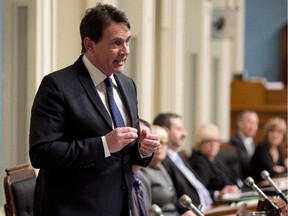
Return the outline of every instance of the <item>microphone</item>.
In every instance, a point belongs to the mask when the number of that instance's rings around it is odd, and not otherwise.
[[[255,183],[253,179],[254,178],[248,177],[245,179],[246,186],[247,185],[255,190],[263,200],[269,204],[273,209],[273,211],[279,211],[278,205],[277,207],[263,192]]]
[[[185,207],[191,210],[198,216],[204,216],[204,214],[202,214],[202,212],[198,210],[192,202],[191,198],[185,194],[180,197],[179,201],[183,207]]]
[[[164,216],[162,212],[162,209],[156,204],[152,204],[151,209],[150,207],[150,211],[151,215],[149,216]]]
[[[267,180],[274,189],[276,192],[280,197],[280,198],[286,202],[286,204],[288,203],[287,199],[283,193],[277,186],[274,181],[270,178],[270,175],[268,171],[264,170],[261,173],[261,178],[262,176],[263,180]]]

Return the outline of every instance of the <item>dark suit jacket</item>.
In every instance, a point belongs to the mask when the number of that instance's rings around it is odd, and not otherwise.
[[[242,139],[241,138],[238,134],[237,134],[230,138],[230,143],[236,147],[240,161],[241,165],[241,176],[244,180],[249,174],[249,167],[251,158],[249,156]]]
[[[204,185],[210,190],[220,190],[227,185],[230,185],[237,184],[237,178],[229,169],[229,167],[225,166],[225,164],[217,158],[212,162],[210,161],[203,155],[199,152],[195,151],[194,150],[190,158],[188,159],[193,169],[198,175],[201,179]]]
[[[264,170],[268,171],[271,177],[273,177],[283,173],[287,173],[287,169],[286,169],[281,173],[276,173],[273,169],[274,165],[279,165],[285,167],[283,153],[280,145],[278,148],[279,157],[277,162],[274,162],[270,153],[269,152],[269,145],[266,141],[261,143],[257,144],[254,154],[251,160],[250,167],[250,176],[255,180],[253,181],[258,182],[262,180],[260,173]]]
[[[193,186],[186,178],[184,175],[178,168],[171,159],[167,156],[165,160],[162,163],[165,168],[170,176],[177,194],[178,201],[177,203],[177,207],[182,214],[184,212],[188,209],[184,209],[181,205],[179,201],[180,197],[185,194],[189,196],[192,200],[193,204],[197,207],[200,203],[200,199],[198,194],[196,190]],[[184,162],[196,176],[198,175],[192,170],[192,169],[186,160],[182,158]]]
[[[124,150],[105,158],[101,137],[108,133],[112,130],[111,119],[102,102],[96,90],[88,71],[84,65],[81,57],[71,66],[50,74],[44,77],[35,98],[32,110],[30,133],[30,157],[33,167],[40,168],[35,191],[35,216],[52,216],[56,215],[67,216],[75,215],[92,216],[110,216],[129,215],[128,208],[131,204],[132,170],[132,164],[147,166],[151,158],[141,158],[138,148],[138,140],[126,146]],[[114,76],[124,103],[128,111],[131,124],[130,126],[139,129],[136,90],[134,82],[124,74],[115,74]]]

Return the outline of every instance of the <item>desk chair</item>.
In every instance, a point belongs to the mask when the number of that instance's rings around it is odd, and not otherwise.
[[[36,180],[36,175],[34,169],[30,168],[28,164],[21,164],[14,167],[5,169],[6,175],[4,178],[4,187],[5,191],[6,203],[4,204],[4,208],[6,216],[33,216],[34,191]]]
[[[230,168],[234,175],[242,179],[241,162],[240,164],[238,153],[236,147],[233,145],[232,144],[223,142],[220,146],[220,150],[217,156],[218,158]]]

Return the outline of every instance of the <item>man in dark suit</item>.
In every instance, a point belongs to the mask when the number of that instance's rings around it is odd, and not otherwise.
[[[181,156],[178,152],[179,148],[183,146],[184,142],[183,141],[187,135],[185,130],[184,130],[181,116],[173,113],[161,113],[154,119],[153,124],[161,126],[167,129],[169,136],[169,143],[168,148],[167,155],[166,159],[162,162],[167,171],[171,178],[175,188],[178,199],[184,194],[188,195],[192,200],[193,204],[196,206],[203,206],[203,208],[209,208],[213,201],[214,192],[210,193],[204,185],[199,177],[190,165],[186,158]],[[179,208],[179,202],[178,205]]]
[[[244,179],[248,176],[249,172],[248,173],[250,161],[254,153],[255,149],[254,138],[256,134],[258,129],[259,121],[258,115],[255,111],[251,110],[245,110],[241,112],[240,112],[237,119],[237,126],[238,130],[236,135],[232,136],[229,142],[236,148],[238,155],[241,169],[240,178]]]
[[[40,168],[35,191],[34,216],[51,216],[55,215],[62,216],[80,215],[87,216],[126,216],[131,214],[131,195],[133,176],[132,165],[147,166],[153,153],[159,147],[159,136],[148,134],[146,130],[139,131],[136,88],[133,80],[122,73],[129,52],[130,24],[124,13],[110,5],[100,4],[86,11],[80,25],[80,30],[82,42],[82,54],[74,64],[44,77],[35,98],[32,109],[30,132],[30,159],[33,167]],[[112,81],[114,109],[110,108],[110,100],[108,101],[105,84],[108,76]],[[115,102],[119,112],[114,119]],[[117,127],[120,118],[123,122]]]

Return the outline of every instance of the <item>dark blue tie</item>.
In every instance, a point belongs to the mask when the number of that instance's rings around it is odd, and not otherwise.
[[[145,216],[147,215],[146,213],[144,201],[143,196],[143,190],[141,184],[141,182],[138,177],[137,174],[134,174],[134,180],[133,185],[135,189],[137,197],[139,207],[139,211],[141,216]]]
[[[109,106],[112,117],[115,127],[123,127],[125,126],[124,121],[117,105],[114,99],[113,93],[113,89],[112,82],[111,78],[108,77],[104,80],[106,87],[108,102]]]

